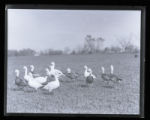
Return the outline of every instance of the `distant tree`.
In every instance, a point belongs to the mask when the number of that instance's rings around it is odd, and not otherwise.
[[[98,37],[96,40],[96,50],[98,53],[101,49],[102,51],[103,45],[103,41],[104,43],[105,39],[101,37]]]
[[[64,50],[64,54],[70,54],[71,52],[70,48],[69,47],[65,47]]]
[[[19,54],[17,50],[8,50],[8,56],[18,56]]]
[[[71,54],[74,55],[76,54],[76,51],[74,50],[72,50]]]
[[[109,49],[111,49],[111,52],[116,53],[117,53],[121,52],[121,48],[117,46],[113,46]]]
[[[95,38],[91,38],[93,37],[91,35],[87,35],[85,38],[84,47],[83,48],[84,50],[82,51],[87,51],[89,53],[94,53],[96,49],[95,48]]]
[[[125,36],[117,39],[118,40],[121,47],[121,51],[124,52],[129,52],[130,51],[131,52],[133,50],[130,50],[134,48],[134,46],[131,42],[133,38],[133,36],[131,33],[129,36]]]
[[[19,51],[19,55],[22,56],[31,56],[35,54],[37,52],[29,48],[26,49],[23,49]]]

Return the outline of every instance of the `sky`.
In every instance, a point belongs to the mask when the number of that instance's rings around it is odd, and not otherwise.
[[[8,9],[8,49],[14,49],[18,50],[26,48],[30,48],[38,51],[45,50],[49,48],[57,50],[64,50],[64,48],[68,47],[71,49],[75,49],[79,46],[83,45],[86,35],[90,34],[94,38],[101,37],[105,38],[104,47],[107,47],[119,45],[119,40],[123,38],[132,38],[130,42],[140,48],[140,41],[141,19],[141,10],[52,10],[30,9]]]

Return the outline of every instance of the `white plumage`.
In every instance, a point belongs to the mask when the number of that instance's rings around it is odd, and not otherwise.
[[[93,73],[92,69],[89,68],[88,71],[90,74],[89,75],[93,77],[95,80],[96,78],[96,77]]]
[[[84,73],[84,76],[85,78],[89,76],[90,74],[90,72],[88,72],[88,68],[85,64],[84,69],[85,69]]]
[[[27,69],[27,67],[25,65],[23,68],[25,70],[24,77],[24,78],[27,82],[30,78],[31,76],[32,78],[31,73],[29,76]]]
[[[50,75],[50,77],[54,78],[54,81],[49,82],[48,84],[43,87],[43,89],[45,89],[49,91],[50,92],[55,89],[59,87],[60,85],[60,83],[57,75],[55,73],[54,75]]]
[[[49,75],[57,75],[57,77],[64,76],[65,76],[62,71],[61,71],[57,69],[55,69],[55,62],[51,62],[51,65],[49,66],[50,70]]]
[[[43,87],[43,85],[35,80],[35,78],[33,78],[31,73],[28,74],[31,76],[28,80],[28,85],[33,88],[37,90],[39,88]]]
[[[40,77],[40,75],[36,73],[35,73],[34,69],[35,69],[34,65],[30,65],[30,72],[31,72],[33,77]]]

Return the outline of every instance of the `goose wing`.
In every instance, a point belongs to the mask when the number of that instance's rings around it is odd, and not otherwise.
[[[16,77],[15,82],[16,85],[21,86],[27,86],[27,82],[24,80],[20,78]]]
[[[111,73],[110,78],[112,81],[116,81],[123,80],[116,75],[112,74]]]
[[[103,80],[108,81],[110,80],[110,78],[109,74],[102,74],[101,77]]]
[[[94,79],[92,76],[88,76],[86,79],[86,82],[89,83],[93,83]]]

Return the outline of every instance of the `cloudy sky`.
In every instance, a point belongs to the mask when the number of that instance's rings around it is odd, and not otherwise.
[[[44,10],[20,9],[8,9],[8,49],[15,49],[19,50],[25,48],[31,48],[37,50],[44,50],[49,48],[62,50],[68,46],[72,49],[76,48],[78,46],[83,44],[85,36],[88,34],[92,35],[95,38],[99,37],[103,37],[105,40],[104,46],[111,46],[118,45],[118,39],[125,38],[131,38],[131,43],[139,47],[140,45],[140,35],[141,15],[141,11],[135,10],[78,10]]]

